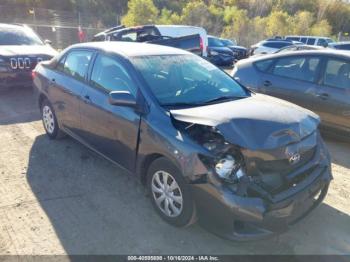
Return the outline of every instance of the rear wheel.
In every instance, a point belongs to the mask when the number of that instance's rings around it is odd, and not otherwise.
[[[167,222],[172,225],[180,227],[189,225],[195,222],[196,218],[195,213],[195,207],[190,189],[179,170],[168,160],[164,158],[159,158],[152,163],[148,171],[148,180],[147,182],[148,188],[151,193],[151,201],[158,214]]]
[[[41,104],[41,112],[43,125],[46,132],[50,139],[56,139],[60,138],[64,136],[64,134],[60,129],[58,125],[57,119],[52,106],[50,102],[46,99],[44,99],[44,100]]]

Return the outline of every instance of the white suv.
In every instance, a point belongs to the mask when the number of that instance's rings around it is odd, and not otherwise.
[[[329,43],[335,42],[330,38],[326,37],[314,36],[304,36],[290,35],[285,37],[286,40],[297,41],[301,42],[308,45],[314,45],[327,47]]]

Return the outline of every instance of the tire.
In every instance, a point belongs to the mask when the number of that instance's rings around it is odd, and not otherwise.
[[[149,191],[152,204],[156,211],[164,221],[174,226],[181,227],[188,226],[196,221],[196,216],[195,207],[190,188],[183,177],[181,173],[170,161],[165,158],[159,158],[152,162],[148,170],[147,177],[147,187]],[[165,187],[164,181],[165,177],[167,182]],[[156,198],[158,200],[160,204],[157,204]],[[165,207],[167,203],[168,208]]]
[[[57,119],[52,106],[50,102],[46,99],[44,99],[41,104],[41,115],[44,128],[46,132],[46,133],[50,139],[59,139],[65,136],[63,132],[59,127]]]

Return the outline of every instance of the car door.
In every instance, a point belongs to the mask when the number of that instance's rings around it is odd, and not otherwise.
[[[325,62],[322,80],[320,85],[316,94],[316,108],[315,110],[320,116],[324,125],[334,127],[346,131],[350,131],[350,61],[342,58],[334,58],[330,57]]]
[[[53,70],[49,80],[50,84],[49,93],[50,91],[50,99],[52,103],[59,121],[63,128],[75,133],[80,129],[80,125],[79,102],[81,98],[81,94],[86,84],[86,76],[91,59],[93,55],[93,51],[83,50],[72,50],[61,59],[55,69]]]
[[[267,69],[265,64],[265,70],[261,70],[261,74],[259,88],[260,92],[286,100],[312,110],[314,109],[313,103],[318,86],[316,84],[319,77],[320,63],[321,59],[318,57],[308,56],[291,55],[271,60],[271,64]],[[259,67],[259,62],[257,62],[255,66]]]
[[[136,153],[140,120],[140,114],[136,112],[134,108],[113,105],[109,104],[109,93],[112,91],[127,91],[134,95],[136,100],[137,89],[136,85],[129,73],[127,67],[118,57],[100,53],[96,58],[91,73],[89,85],[84,90],[82,95],[83,99],[81,103],[80,109],[82,128],[80,135],[83,139],[87,143],[105,156],[129,170],[133,170],[135,162]]]

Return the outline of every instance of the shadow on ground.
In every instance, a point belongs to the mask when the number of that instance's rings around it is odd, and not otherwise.
[[[33,88],[15,87],[17,88],[13,88],[4,90],[0,90],[0,125],[7,125],[19,123],[23,123],[35,121],[40,119],[40,117],[37,100]]]
[[[65,250],[69,254],[204,254],[319,254],[350,253],[350,217],[327,204],[323,204],[310,215],[292,228],[286,233],[267,240],[247,243],[239,243],[223,240],[207,232],[196,225],[181,229],[170,226],[163,222],[154,212],[143,187],[136,179],[93,153],[81,145],[69,138],[58,141],[51,141],[45,135],[41,135],[36,138],[30,151],[27,180],[39,203],[47,215],[57,236]]]

